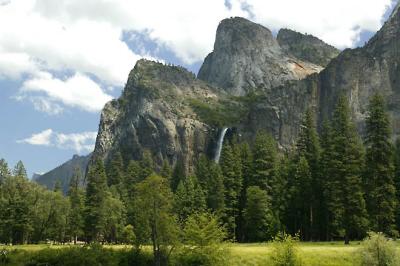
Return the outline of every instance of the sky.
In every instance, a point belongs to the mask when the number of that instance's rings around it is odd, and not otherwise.
[[[196,74],[205,56],[212,51],[217,26],[222,19],[235,16],[241,16],[263,25],[276,32],[281,28],[288,28],[304,33],[312,34],[340,49],[362,46],[381,26],[391,13],[395,3],[391,0],[236,0],[84,0],[0,0],[0,157],[7,160],[11,168],[21,159],[24,163],[30,176],[34,173],[44,173],[56,167],[69,159],[75,154],[85,155],[93,150],[102,108],[106,102],[120,95],[129,73],[138,59],[145,58],[183,66]]]

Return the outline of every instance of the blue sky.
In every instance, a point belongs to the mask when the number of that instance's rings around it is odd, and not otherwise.
[[[340,49],[363,45],[381,26],[393,7],[391,0],[339,0],[335,1],[305,0],[301,1],[289,0],[237,0],[171,1],[75,0],[0,0],[0,80],[0,109],[2,120],[0,131],[0,158],[5,158],[11,167],[19,160],[23,160],[30,177],[33,172],[46,172],[71,158],[73,154],[88,154],[93,147],[99,122],[101,109],[105,102],[120,95],[128,73],[138,59],[142,57],[182,65],[196,74],[206,54],[211,53],[218,21],[231,16],[243,16],[263,25],[275,32],[284,27],[315,35]]]

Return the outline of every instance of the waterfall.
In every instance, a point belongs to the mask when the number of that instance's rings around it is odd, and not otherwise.
[[[215,156],[214,160],[217,164],[218,163],[220,158],[223,144],[224,138],[228,129],[227,127],[224,127],[221,132],[218,140],[216,153]]]

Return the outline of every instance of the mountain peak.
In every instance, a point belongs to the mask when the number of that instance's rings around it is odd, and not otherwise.
[[[277,40],[282,49],[283,49],[288,53],[302,60],[310,62],[325,67],[332,59],[338,55],[340,51],[334,47],[324,42],[318,38],[312,35],[307,34],[303,34],[289,29],[281,29],[277,36]]]

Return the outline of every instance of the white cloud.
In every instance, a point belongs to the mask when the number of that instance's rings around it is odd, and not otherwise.
[[[362,30],[377,31],[382,25],[382,17],[387,9],[392,5],[392,0],[338,0],[332,1],[310,0],[304,0],[300,1],[296,0],[277,1],[271,0],[238,0],[247,4],[254,18],[254,20],[275,30],[285,27],[312,34],[317,36],[327,42],[340,48],[351,47],[355,45],[359,39],[359,35]]]
[[[78,73],[64,80],[54,78],[50,73],[42,72],[39,76],[28,80],[24,82],[21,91],[22,95],[34,92],[41,92],[45,94],[47,98],[35,98],[35,103],[37,108],[48,112],[61,111],[59,106],[55,111],[52,107],[55,107],[54,102],[60,102],[67,106],[73,107],[77,107],[83,110],[91,112],[96,112],[101,110],[106,102],[107,102],[113,98],[111,96],[103,92],[99,85],[86,76]]]
[[[94,143],[96,139],[97,132],[86,132],[66,134],[56,132],[51,129],[47,129],[39,133],[34,134],[26,139],[18,140],[17,143],[22,143],[34,145],[55,147],[62,149],[67,149],[76,151],[78,153],[89,152],[93,151],[94,147]]]
[[[51,146],[51,138],[53,134],[53,133],[52,129],[48,129],[36,134],[32,134],[32,136],[28,138],[22,140],[18,140],[17,143],[25,143],[33,145]]]
[[[332,1],[310,0],[230,0],[227,8],[224,0],[171,0],[167,1],[153,0],[84,0],[16,0],[0,2],[0,78],[20,79],[27,78],[22,89],[30,91],[31,95],[43,93],[47,95],[47,103],[51,102],[79,108],[89,111],[98,111],[109,97],[101,88],[118,87],[123,86],[131,69],[140,57],[151,57],[152,52],[139,44],[134,53],[121,38],[126,31],[132,34],[133,39],[143,36],[156,44],[156,49],[165,48],[173,52],[182,62],[189,64],[201,61],[212,50],[217,26],[222,19],[233,16],[244,16],[275,30],[285,27],[312,34],[340,48],[350,47],[356,44],[362,30],[376,31],[380,28],[383,14],[391,4],[391,0],[340,0]],[[73,73],[64,79],[58,79],[48,75],[43,77],[42,73]],[[35,109],[47,111],[48,106],[37,100]],[[98,84],[87,77],[95,76]],[[74,90],[71,86],[80,87]],[[92,100],[99,96],[100,100]]]

